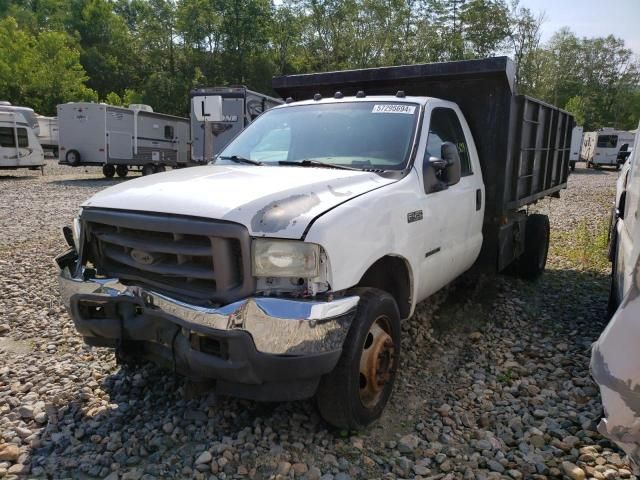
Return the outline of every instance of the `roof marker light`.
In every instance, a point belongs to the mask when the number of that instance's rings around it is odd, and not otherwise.
[[[364,91],[360,90],[356,93],[356,98],[365,98],[366,95],[365,95]]]
[[[341,91],[336,91],[334,95],[334,98],[338,99],[342,99],[344,96]]]
[[[314,98],[313,96],[314,101],[318,101],[322,99],[322,95],[319,93],[314,94]]]

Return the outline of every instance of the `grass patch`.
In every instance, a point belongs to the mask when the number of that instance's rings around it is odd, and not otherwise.
[[[609,271],[610,263],[608,259],[608,242],[609,218],[603,218],[593,224],[584,220],[571,230],[562,232],[552,231],[551,256],[559,257],[568,262],[577,269],[582,270]]]

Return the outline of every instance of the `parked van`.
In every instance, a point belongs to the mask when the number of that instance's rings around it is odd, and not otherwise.
[[[43,151],[37,138],[22,114],[14,111],[0,111],[0,169],[5,170],[10,170],[22,168],[37,169],[42,169],[44,165],[44,158]]]
[[[57,106],[58,115],[60,163],[72,166],[102,166],[104,175],[109,179],[116,174],[121,177],[125,177],[131,167],[140,167],[143,175],[164,171],[166,166],[176,167],[187,166],[189,162],[189,121],[185,118],[153,112],[152,108],[146,105],[132,104],[128,108],[108,105],[103,103],[72,102]]]
[[[584,134],[581,153],[581,160],[586,163],[587,168],[600,168],[600,166],[613,166],[619,169],[621,164],[617,161],[621,149],[627,150],[633,147],[634,139],[634,133],[623,130],[616,130],[612,128],[604,128],[595,132],[588,132]]]

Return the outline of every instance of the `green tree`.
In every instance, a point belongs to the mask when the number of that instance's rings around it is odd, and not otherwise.
[[[97,101],[96,92],[84,85],[88,78],[80,62],[80,55],[75,41],[63,32],[43,32],[37,35],[19,28],[14,18],[6,17],[0,21],[0,95],[16,104],[31,106],[39,113],[49,115],[55,114],[57,104],[72,101],[90,100]]]

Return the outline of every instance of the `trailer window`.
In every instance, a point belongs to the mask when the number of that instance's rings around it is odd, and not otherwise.
[[[174,137],[174,127],[172,126],[165,126],[164,129],[164,138],[167,139],[173,139]]]
[[[18,128],[17,130],[18,142],[18,146],[21,147],[28,147],[29,145],[28,135],[27,130],[26,128]]]
[[[14,133],[14,129],[10,127],[0,127],[0,147],[16,147]]]
[[[604,148],[615,148],[617,144],[618,139],[618,135],[599,135],[598,138],[597,147]]]
[[[473,174],[471,164],[468,152],[468,148],[462,127],[455,111],[448,108],[435,108],[432,113],[430,122],[426,153],[426,157],[441,157],[441,147],[444,142],[450,142],[456,145],[460,156],[461,164],[461,175],[464,176]]]

